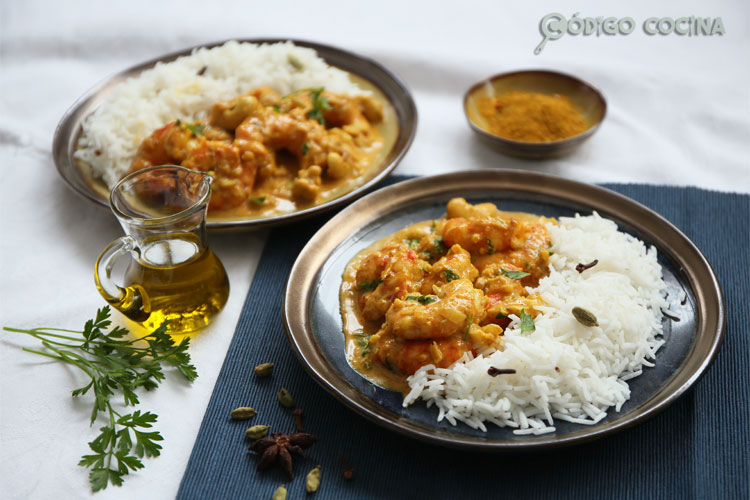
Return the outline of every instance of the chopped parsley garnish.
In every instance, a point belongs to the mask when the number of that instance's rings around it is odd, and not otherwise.
[[[501,269],[500,271],[500,275],[507,277],[511,279],[518,280],[530,275],[530,273],[520,271]]]
[[[423,305],[426,305],[437,301],[439,299],[433,295],[411,295],[406,297],[406,300],[411,300],[416,301]]]
[[[193,137],[197,137],[197,136],[202,134],[203,130],[205,129],[205,125],[201,124],[185,124],[183,127],[187,129],[192,133]]]
[[[451,269],[447,269],[443,271],[443,274],[448,283],[449,282],[450,282],[457,279],[460,279],[460,276],[452,270]]]
[[[363,292],[370,292],[376,289],[379,284],[382,283],[382,279],[372,279],[362,282],[359,286],[360,290]]]
[[[445,250],[444,240],[441,238],[434,240],[433,247],[433,254],[442,255]]]
[[[272,108],[275,113],[281,113],[281,110],[279,106],[277,105],[273,105]]]
[[[266,197],[264,196],[262,197],[260,197],[250,198],[250,201],[257,204],[262,204],[266,201]]]
[[[411,238],[407,240],[407,244],[411,249],[415,249],[419,247],[420,241],[418,238]]]
[[[358,332],[353,334],[356,338],[357,343],[361,350],[361,356],[366,357],[370,350],[370,336],[362,332]]]
[[[521,334],[535,331],[535,325],[533,319],[530,315],[525,312],[525,309],[522,309],[520,316],[520,324]]]
[[[490,238],[486,238],[486,240],[488,247],[488,255],[493,255],[494,253],[494,247]]]
[[[392,372],[397,372],[397,370],[392,366],[387,357],[386,357],[383,363],[386,369],[387,369]]]
[[[470,314],[468,318],[468,323],[467,328],[465,334],[464,340],[468,340],[470,329],[471,326],[473,322],[473,314]]]
[[[326,97],[322,95],[325,87],[318,87],[320,88],[311,89],[310,94],[312,105],[312,109],[306,113],[306,117],[318,121],[321,125],[325,126],[326,122],[323,113],[324,110],[330,110],[332,108]]]
[[[308,153],[309,149],[309,147],[307,143],[305,141],[302,145],[301,150],[303,155],[305,155]]]

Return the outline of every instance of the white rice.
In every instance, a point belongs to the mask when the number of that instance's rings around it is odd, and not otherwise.
[[[120,84],[95,112],[84,121],[82,134],[74,157],[91,165],[93,174],[104,181],[110,188],[126,173],[141,142],[155,130],[176,119],[191,121],[201,119],[214,103],[241,95],[266,85],[283,95],[299,89],[322,86],[331,91],[352,94],[367,94],[351,80],[348,73],[328,65],[313,49],[295,46],[292,42],[259,45],[231,41],[211,49],[201,48],[170,63],[161,63]],[[198,74],[205,67],[205,72]]]
[[[547,304],[535,319],[535,331],[521,334],[519,317],[511,315],[512,321],[502,337],[504,349],[482,354],[475,358],[468,354],[447,369],[438,369],[431,365],[424,366],[408,379],[411,390],[402,403],[405,407],[420,399],[438,408],[438,422],[444,419],[454,425],[459,421],[486,432],[486,422],[514,429],[515,434],[542,434],[555,431],[554,419],[589,425],[599,422],[612,407],[618,412],[631,395],[627,380],[641,374],[644,366],[652,366],[656,352],[662,345],[661,308],[668,308],[664,296],[665,287],[655,247],[647,249],[641,241],[617,230],[616,224],[595,214],[589,217],[559,218],[559,225],[547,224],[551,240],[550,274],[533,291],[541,294]],[[571,309],[577,306],[593,312],[599,322],[599,327],[584,327],[572,316]],[[516,374],[491,377],[486,373],[490,367],[516,370]],[[575,269],[576,264],[589,262],[599,260],[596,266],[580,274]]]

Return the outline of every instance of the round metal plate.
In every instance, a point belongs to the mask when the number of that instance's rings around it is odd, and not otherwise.
[[[677,228],[661,216],[633,200],[603,188],[543,174],[521,171],[500,170],[462,172],[407,181],[374,192],[348,207],[323,226],[303,249],[291,270],[284,297],[283,316],[289,342],[305,368],[322,386],[351,409],[388,429],[419,439],[453,447],[494,450],[530,449],[573,444],[608,435],[638,423],[664,409],[692,386],[711,364],[721,343],[725,322],[725,312],[721,289],[713,270],[698,248]],[[463,196],[472,203],[490,201],[503,210],[524,211],[552,217],[597,213],[616,222],[621,230],[632,234],[657,248],[669,294],[670,314],[678,316],[680,321],[664,320],[664,336],[666,343],[658,353],[655,368],[645,368],[643,375],[629,381],[632,396],[619,413],[611,409],[607,417],[596,425],[586,426],[556,421],[556,433],[537,436],[516,436],[511,429],[491,426],[486,434],[461,424],[455,427],[446,422],[436,423],[437,411],[421,402],[402,409],[402,394],[376,387],[347,364],[339,305],[339,290],[342,272],[352,257],[375,241],[415,222],[437,218],[444,214],[446,201],[455,196]]]
[[[408,150],[416,133],[417,117],[416,105],[408,89],[398,77],[382,65],[370,59],[339,48],[301,40],[279,39],[242,39],[238,42],[271,43],[291,41],[296,45],[314,49],[326,62],[361,78],[379,90],[391,104],[396,116],[398,130],[392,147],[380,165],[370,171],[366,180],[358,187],[342,196],[319,205],[291,213],[272,217],[224,221],[214,220],[209,216],[207,225],[211,229],[254,229],[288,223],[323,212],[353,201],[371,190],[396,167]],[[73,156],[82,130],[82,122],[100,105],[119,83],[152,67],[159,62],[168,62],[190,53],[201,46],[209,48],[221,45],[227,41],[197,46],[161,56],[129,68],[108,78],[87,92],[69,109],[58,124],[53,140],[53,158],[58,171],[63,178],[77,193],[102,206],[108,207],[108,191],[105,185],[93,177],[86,166],[75,160]]]

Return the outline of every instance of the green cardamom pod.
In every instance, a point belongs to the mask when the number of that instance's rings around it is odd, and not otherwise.
[[[274,367],[274,363],[264,363],[255,367],[254,370],[255,375],[259,377],[266,377],[271,375],[273,371]]]
[[[321,477],[321,467],[319,464],[308,473],[306,479],[306,485],[305,485],[307,493],[312,493],[317,491],[320,485]]]
[[[257,415],[257,411],[251,407],[239,407],[231,411],[230,415],[232,419],[239,420],[246,420],[251,418]]]
[[[255,425],[248,428],[245,432],[246,436],[250,439],[259,439],[265,437],[268,433],[270,426],[266,425]]]
[[[287,490],[284,485],[282,485],[277,488],[273,494],[272,499],[273,500],[286,500],[287,496]]]
[[[294,407],[294,400],[289,392],[286,388],[282,387],[278,394],[278,399],[281,404],[285,407],[290,408]]]
[[[591,312],[585,309],[578,307],[574,307],[572,310],[572,314],[578,322],[587,327],[599,326],[596,316]]]

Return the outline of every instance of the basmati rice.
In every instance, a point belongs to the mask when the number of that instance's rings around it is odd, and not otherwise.
[[[521,334],[519,317],[514,315],[502,338],[503,348],[474,357],[468,353],[448,369],[437,369],[432,365],[423,366],[407,380],[411,390],[404,399],[404,408],[421,399],[438,408],[438,422],[444,419],[455,425],[459,421],[476,429],[486,430],[485,422],[514,429],[515,434],[543,434],[555,431],[554,419],[592,426],[606,417],[608,409],[614,407],[617,412],[630,397],[630,390],[626,381],[640,375],[644,366],[652,366],[657,351],[662,345],[662,308],[668,308],[664,296],[665,286],[655,247],[648,248],[636,238],[618,231],[615,223],[595,213],[591,216],[563,217],[547,226],[551,240],[550,274],[541,280],[538,287],[529,291],[541,294],[547,303],[535,319],[535,331]],[[587,327],[579,323],[571,313],[572,307],[581,307],[596,315],[599,326]],[[486,373],[490,367],[516,370],[515,374],[492,377]],[[598,265],[581,273],[575,270],[577,263],[588,263],[598,258]]]

